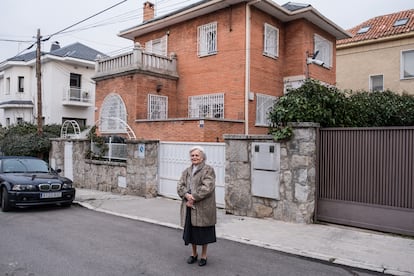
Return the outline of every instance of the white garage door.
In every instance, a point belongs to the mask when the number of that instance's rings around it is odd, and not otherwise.
[[[184,169],[185,169],[191,165],[189,154],[189,151],[193,146],[198,145],[202,146],[205,150],[207,157],[206,163],[214,168],[216,175],[216,201],[218,207],[224,207],[224,200],[225,166],[225,143],[203,143],[181,142],[161,142],[160,145],[159,174],[160,178],[159,191],[160,195],[171,198],[179,199],[176,189],[177,183]]]

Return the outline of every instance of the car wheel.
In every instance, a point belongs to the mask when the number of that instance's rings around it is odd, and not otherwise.
[[[8,193],[7,188],[3,187],[2,191],[1,204],[1,208],[3,212],[11,211],[10,210],[11,208],[10,203],[8,197]]]

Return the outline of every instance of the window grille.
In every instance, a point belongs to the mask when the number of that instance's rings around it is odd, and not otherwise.
[[[278,29],[270,25],[265,23],[264,28],[264,45],[263,54],[270,57],[274,58],[278,57],[278,36],[279,32]]]
[[[117,94],[109,94],[104,100],[101,111],[100,118],[100,128],[99,128],[102,133],[126,133],[125,125],[124,125],[127,120],[127,116],[126,109],[125,105],[121,97]]]
[[[200,57],[205,56],[212,55],[217,53],[217,22],[215,22],[204,25],[198,27],[198,56]]]
[[[401,79],[403,79],[414,78],[414,50],[409,50],[411,51],[406,51],[402,52],[402,58],[401,67],[402,65],[401,72]]]
[[[189,97],[189,102],[188,111],[189,111],[188,118],[217,118],[224,119],[224,93],[218,93],[216,94],[211,94],[195,96]]]
[[[314,53],[318,52],[318,54],[316,57],[317,60],[321,60],[326,67],[332,67],[333,46],[332,42],[316,34],[314,36]]]
[[[257,93],[256,94],[256,125],[261,126],[268,126],[270,125],[270,121],[268,117],[269,113],[272,109],[278,97]]]
[[[156,39],[148,41],[145,44],[145,51],[151,53],[164,56],[167,56],[167,40],[168,36],[166,35],[163,36],[163,37]]]
[[[166,96],[162,96],[149,94],[148,97],[148,119],[152,120],[163,119],[167,119],[168,109],[168,97]]]
[[[374,76],[370,76],[370,90],[371,92],[378,91],[383,91],[384,89],[384,84],[383,75],[372,75]]]

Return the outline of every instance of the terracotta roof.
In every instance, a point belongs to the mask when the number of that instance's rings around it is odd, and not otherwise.
[[[414,32],[414,8],[409,10],[401,11],[396,13],[380,16],[370,19],[348,30],[347,31],[353,35],[353,37],[336,41],[338,45],[353,43],[363,41],[371,40],[388,37],[395,35],[403,34],[411,32]],[[406,23],[399,26],[394,26],[395,22],[403,19],[407,19]],[[362,31],[362,28],[365,28],[365,32]]]

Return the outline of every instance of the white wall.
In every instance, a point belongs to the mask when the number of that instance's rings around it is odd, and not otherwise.
[[[45,124],[62,124],[62,117],[85,119],[88,126],[94,124],[94,113],[95,85],[91,78],[94,74],[94,62],[78,62],[73,59],[69,62],[58,58],[48,58],[46,62],[42,62],[42,115],[45,120]],[[34,103],[33,109],[22,108],[16,107],[17,108],[0,109],[0,122],[4,127],[6,124],[6,118],[10,118],[10,123],[15,125],[17,117],[22,117],[25,121],[34,123],[37,116],[37,83],[35,65],[34,60],[29,63],[20,63],[25,66],[13,66],[2,71],[3,75],[2,87],[0,90],[0,102],[15,100],[28,100]],[[89,90],[89,96],[92,101],[90,105],[63,105],[64,92],[68,90],[70,85],[70,72],[82,75],[81,84],[81,90]],[[18,88],[18,76],[25,76],[24,92],[17,92]],[[10,95],[5,95],[5,80],[10,76]]]

